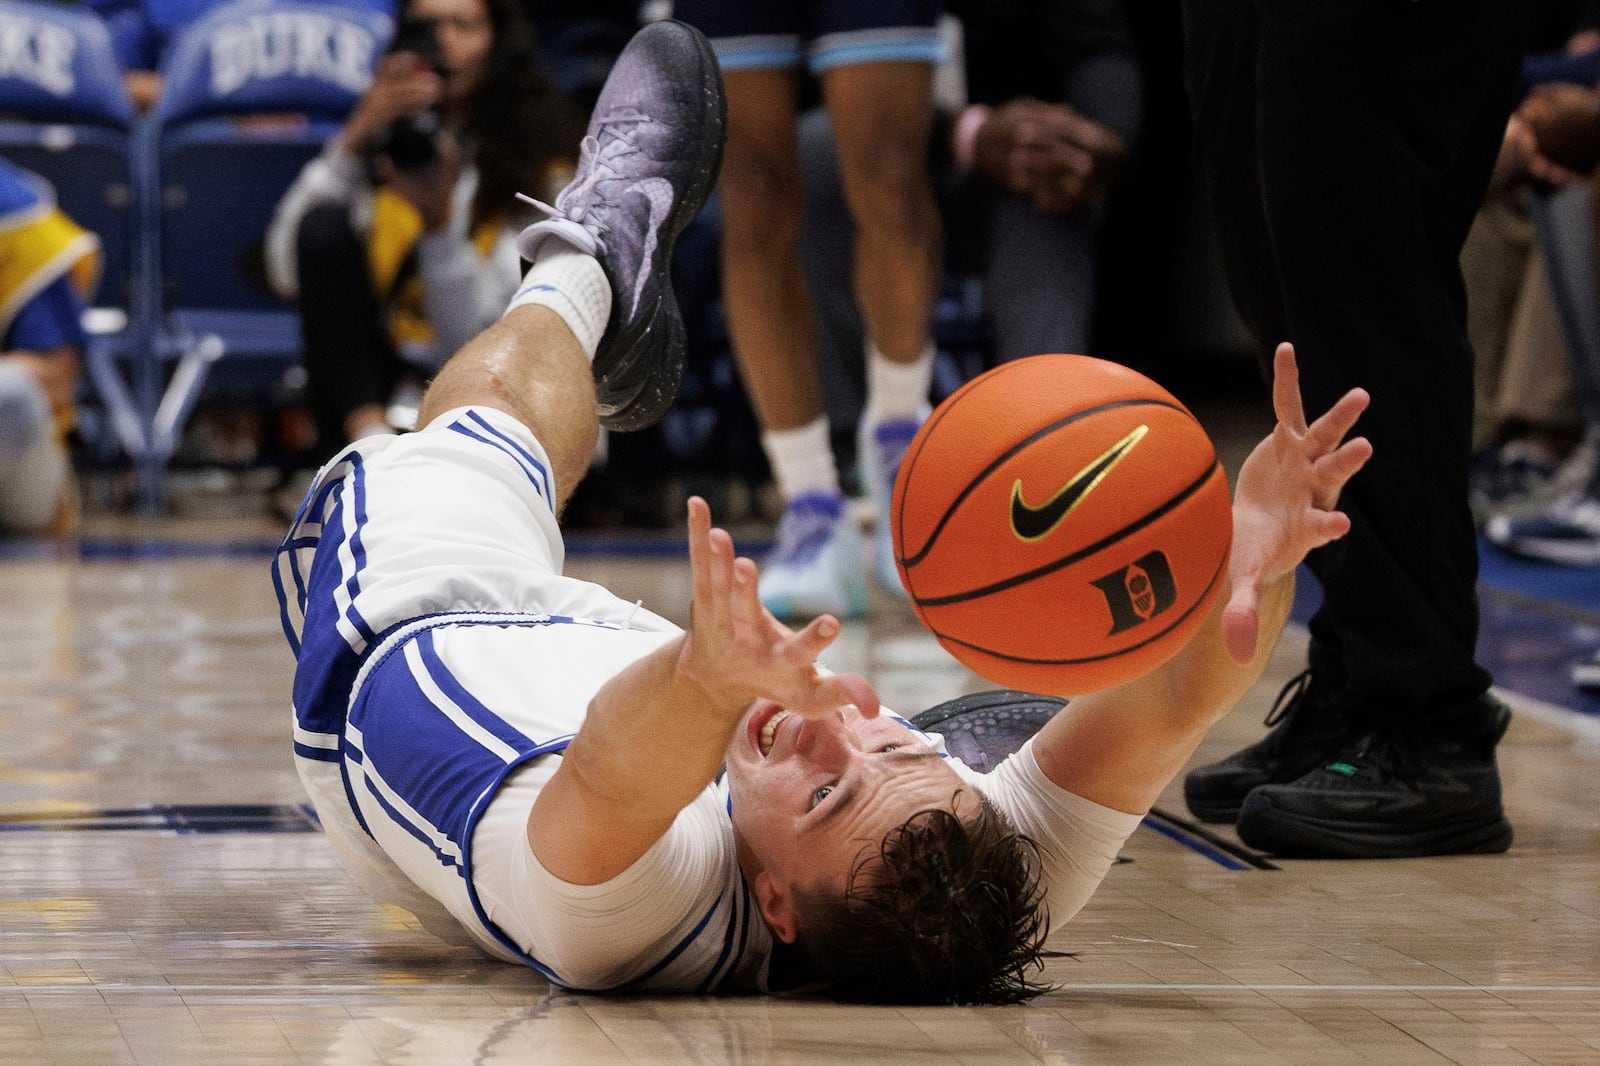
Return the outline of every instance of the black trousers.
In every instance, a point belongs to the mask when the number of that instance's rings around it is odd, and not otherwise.
[[[329,458],[346,444],[344,421],[352,411],[369,404],[387,405],[404,369],[383,324],[383,308],[374,290],[364,239],[352,228],[347,207],[327,205],[310,209],[302,220],[296,242],[303,362],[307,375],[308,402],[317,428],[321,458]]]
[[[1258,340],[1264,367],[1276,342],[1290,339],[1297,349],[1308,416],[1317,416],[1354,385],[1369,389],[1373,402],[1356,430],[1373,441],[1375,455],[1340,499],[1353,524],[1350,535],[1307,560],[1324,586],[1324,602],[1310,624],[1312,670],[1341,685],[1381,719],[1444,729],[1491,680],[1475,659],[1478,624],[1476,539],[1467,499],[1473,391],[1458,254],[1481,200],[1511,110],[1522,51],[1520,0],[1184,0],[1186,76],[1195,126],[1198,182],[1220,230],[1227,275],[1235,302]]]

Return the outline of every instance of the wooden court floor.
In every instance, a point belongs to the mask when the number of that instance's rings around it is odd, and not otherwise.
[[[1517,843],[1506,856],[1375,862],[1278,862],[1263,870],[1226,830],[1211,842],[1186,827],[1175,791],[1129,842],[1124,858],[1079,918],[1053,934],[1055,991],[1016,1008],[866,1009],[786,999],[594,998],[556,993],[531,973],[434,942],[405,915],[359,897],[304,811],[288,748],[290,664],[259,545],[276,530],[259,520],[234,526],[123,523],[101,530],[107,550],[86,554],[21,553],[0,561],[0,1062],[84,1064],[809,1063],[1536,1063],[1600,1064],[1600,740],[1565,711],[1509,695],[1520,712],[1500,752]],[[987,685],[948,661],[903,608],[881,602],[871,621],[850,626],[830,662],[875,676],[888,703],[905,712]],[[687,599],[679,560],[584,555],[572,566],[677,617]],[[1296,629],[1282,643],[1269,678],[1216,733],[1199,758],[1213,758],[1256,736],[1271,696],[1299,664],[1305,635]]]

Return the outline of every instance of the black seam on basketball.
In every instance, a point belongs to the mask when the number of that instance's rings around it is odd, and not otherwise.
[[[1027,665],[1057,666],[1087,664],[1120,657],[1160,640],[1186,621],[1202,603],[1206,602],[1210,590],[1215,587],[1226,565],[1227,555],[1225,554],[1201,594],[1165,628],[1150,635],[1140,642],[1103,653],[1076,658],[1047,659],[1029,658],[997,651],[933,630],[934,635],[941,640],[964,647],[999,660]]]
[[[1020,451],[1040,439],[1086,417],[1118,408],[1137,406],[1155,406],[1188,413],[1180,404],[1145,398],[1115,401],[1079,411],[1038,429],[1009,448],[971,479],[954,499],[935,525],[922,548],[909,556],[900,556],[899,561],[908,570],[921,562],[932,548],[940,533],[964,500],[992,473]]]
[[[937,597],[914,599],[917,605],[924,608],[945,606],[987,596],[1031,581],[1082,560],[1129,536],[1167,514],[1196,493],[1221,470],[1220,462],[1214,459],[1212,465],[1197,479],[1178,493],[1134,522],[1081,549],[1049,563],[982,587]]]

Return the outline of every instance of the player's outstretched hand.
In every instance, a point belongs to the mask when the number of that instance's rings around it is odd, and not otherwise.
[[[1364,438],[1344,439],[1370,401],[1366,391],[1354,388],[1312,423],[1306,424],[1293,346],[1282,342],[1274,355],[1272,395],[1277,424],[1271,434],[1250,453],[1239,471],[1234,494],[1234,530],[1230,564],[1232,592],[1222,618],[1224,640],[1231,656],[1243,664],[1254,656],[1258,631],[1257,602],[1262,585],[1293,571],[1308,552],[1343,536],[1350,528],[1350,518],[1334,508],[1344,485],[1370,458],[1373,446]]]
[[[761,605],[757,591],[757,568],[751,559],[736,556],[730,534],[712,526],[709,507],[703,499],[693,496],[688,502],[689,548],[693,583],[690,625],[680,667],[720,704],[741,710],[756,698],[769,699],[800,715],[830,713],[852,704],[867,718],[878,714],[880,700],[866,679],[856,674],[826,674],[818,670],[814,661],[838,636],[841,624],[832,615],[822,615],[797,632],[780,622]]]

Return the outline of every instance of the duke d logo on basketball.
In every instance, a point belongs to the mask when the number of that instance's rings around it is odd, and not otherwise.
[[[1114,635],[1137,626],[1171,607],[1176,602],[1176,587],[1168,561],[1161,551],[1151,551],[1129,565],[1093,581],[1093,585],[1100,590],[1106,599],[1113,623],[1107,635]]]

